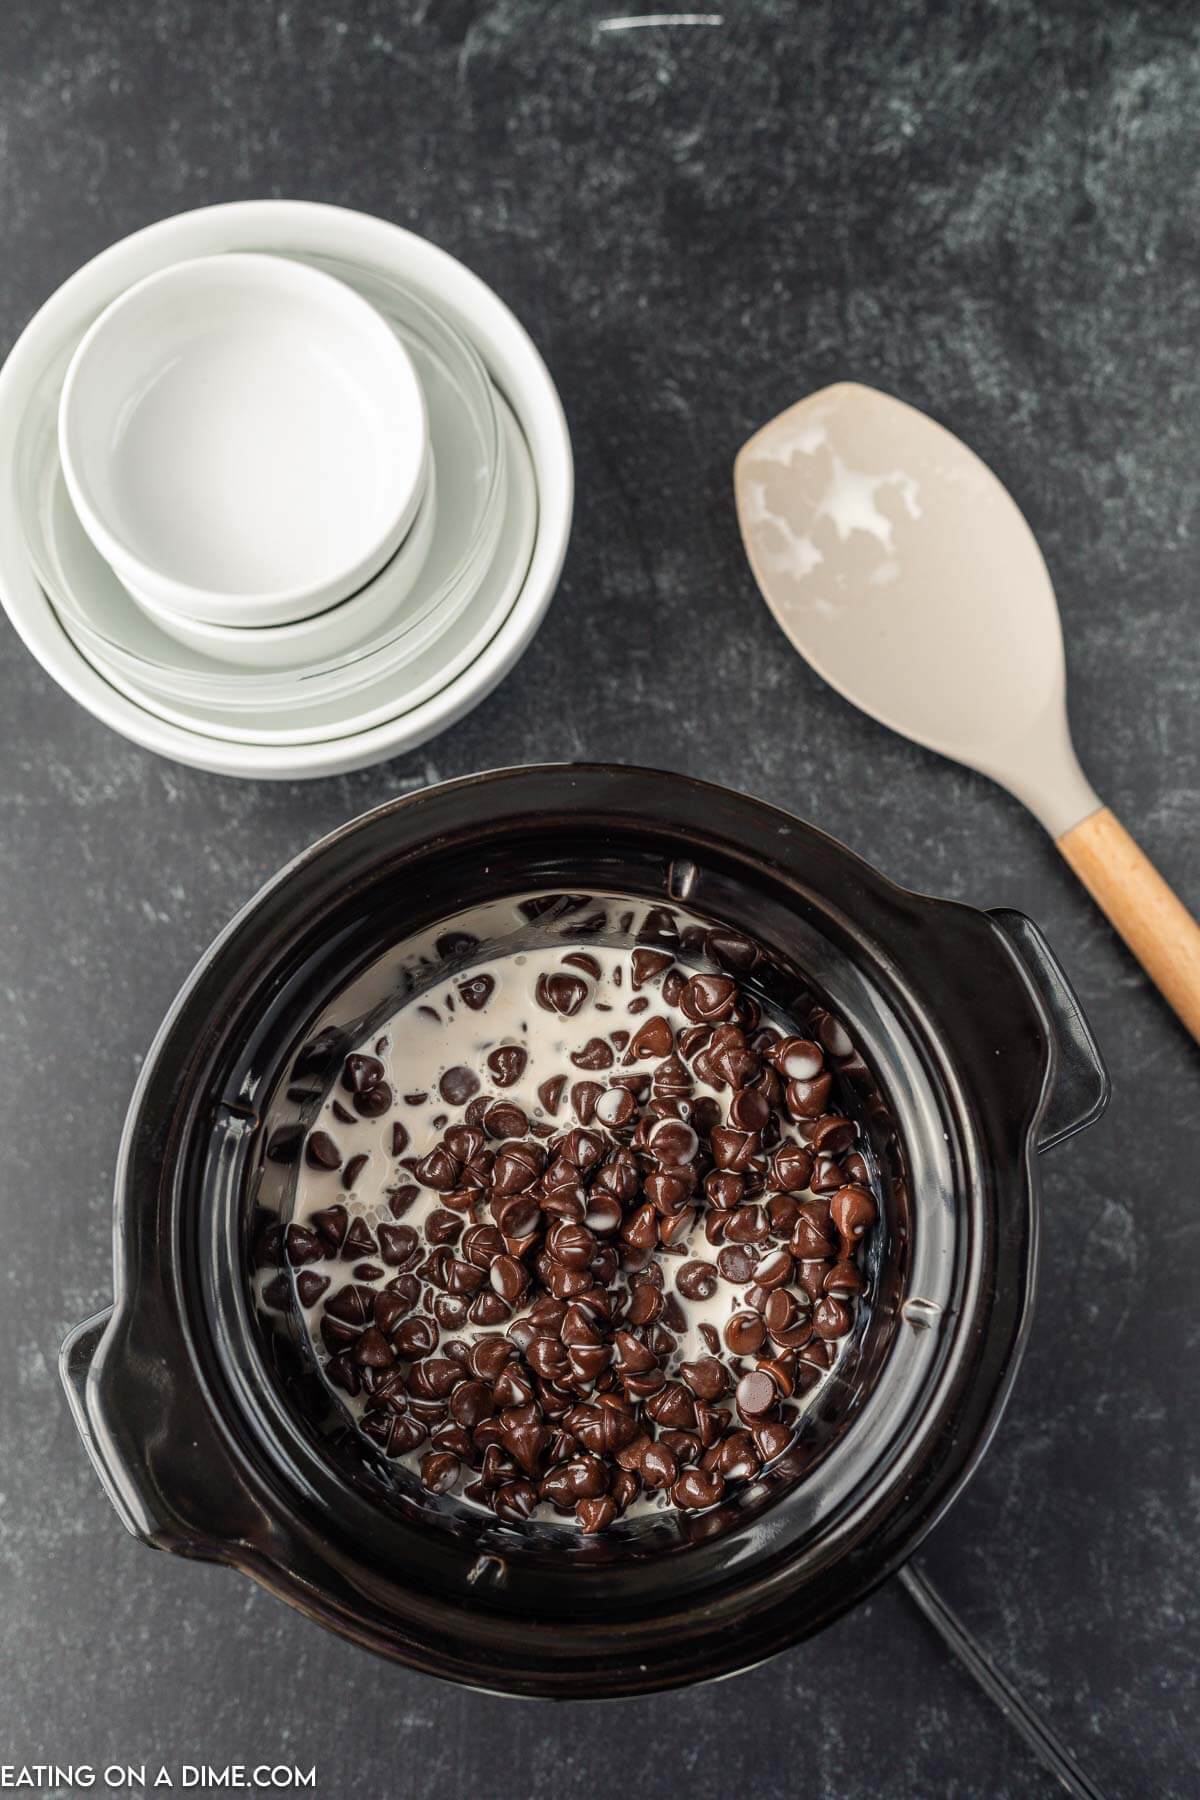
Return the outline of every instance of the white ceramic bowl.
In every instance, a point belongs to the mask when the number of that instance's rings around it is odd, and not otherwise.
[[[279,626],[312,617],[361,589],[393,555],[413,522],[427,468],[428,433],[423,396],[409,355],[388,325],[360,295],[325,273],[279,256],[238,254],[188,259],[133,285],[111,303],[83,336],[66,374],[59,412],[59,444],[68,488],[85,530],[131,592],[182,617],[237,628]]]
[[[422,499],[413,523],[393,557],[359,592],[336,605],[295,623],[251,629],[221,625],[185,617],[128,587],[131,597],[165,634],[198,653],[243,670],[279,671],[333,658],[352,651],[398,618],[427,561],[436,523],[436,474],[430,467]]]
[[[161,221],[113,245],[74,274],[35,314],[0,371],[0,599],[25,646],[63,690],[109,727],[156,753],[210,772],[263,779],[304,779],[361,769],[417,747],[464,716],[490,692],[518,660],[537,630],[557,584],[570,532],[574,486],[570,441],[558,394],[537,349],[507,306],[472,271],[427,241],[382,219],[319,203],[267,200],[205,208]],[[538,494],[538,531],[524,585],[503,624],[478,655],[443,688],[392,720],[329,742],[270,747],[218,742],[201,731],[167,724],[113,688],[69,641],[38,582],[23,542],[15,451],[21,418],[48,364],[127,285],[188,256],[264,250],[343,258],[411,286],[471,339],[516,413],[532,455]]]

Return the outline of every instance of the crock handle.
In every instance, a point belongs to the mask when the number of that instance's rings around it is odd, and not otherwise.
[[[1038,991],[1050,1017],[1057,1041],[1057,1064],[1053,1087],[1038,1129],[1038,1151],[1048,1150],[1097,1120],[1107,1106],[1111,1090],[1109,1074],[1093,1032],[1063,968],[1037,925],[1024,914],[1004,908],[991,910],[990,915],[1008,939]]]
[[[79,1325],[67,1336],[60,1351],[59,1368],[73,1420],[104,1490],[125,1528],[143,1543],[206,1560],[229,1561],[229,1546],[256,1539],[265,1522],[223,1460],[220,1446],[194,1396],[173,1386],[160,1354],[149,1356],[131,1343],[128,1316],[123,1322],[113,1307]]]
[[[114,1311],[110,1307],[75,1327],[64,1340],[59,1353],[59,1370],[72,1417],[93,1467],[109,1500],[128,1532],[137,1537],[145,1537],[144,1527],[127,1503],[123,1490],[102,1459],[93,1432],[87,1406],[87,1381],[95,1355]]]

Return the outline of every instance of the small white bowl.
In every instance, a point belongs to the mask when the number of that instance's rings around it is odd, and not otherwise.
[[[314,616],[291,624],[250,629],[220,625],[181,617],[125,583],[127,591],[141,609],[167,636],[199,653],[246,670],[280,671],[341,656],[368,642],[400,616],[428,558],[436,522],[436,476],[431,465],[422,499],[411,527],[392,559],[358,593]]]
[[[101,553],[130,588],[180,617],[237,628],[279,626],[310,618],[360,590],[393,555],[413,522],[426,466],[428,427],[423,393],[408,353],[386,321],[360,295],[330,275],[279,256],[238,252],[178,263],[126,289],[88,329],[70,362],[59,408],[59,442],[65,477],[82,524]]]

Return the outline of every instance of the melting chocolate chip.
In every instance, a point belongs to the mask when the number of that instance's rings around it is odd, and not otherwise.
[[[474,1071],[463,1065],[455,1065],[444,1072],[439,1081],[438,1091],[445,1104],[453,1106],[465,1106],[480,1090],[480,1080]]]
[[[587,997],[588,985],[586,981],[575,975],[557,972],[552,974],[542,974],[538,979],[535,990],[536,1003],[545,1010],[566,1017],[572,1017],[579,1011]]]
[[[528,1052],[520,1045],[506,1044],[495,1047],[487,1056],[487,1066],[489,1073],[496,1085],[502,1088],[513,1086],[521,1079],[528,1062]]]

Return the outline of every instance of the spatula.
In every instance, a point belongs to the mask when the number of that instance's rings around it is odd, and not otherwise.
[[[1025,519],[994,473],[957,438],[914,408],[868,387],[846,383],[826,388],[779,414],[741,449],[734,468],[738,517],[749,560],[769,608],[795,647],[837,691],[883,724],[994,779],[1029,807],[1194,1037],[1200,1039],[1200,926],[1089,784],[1078,763],[1069,732],[1062,636],[1056,599],[1042,555]]]

